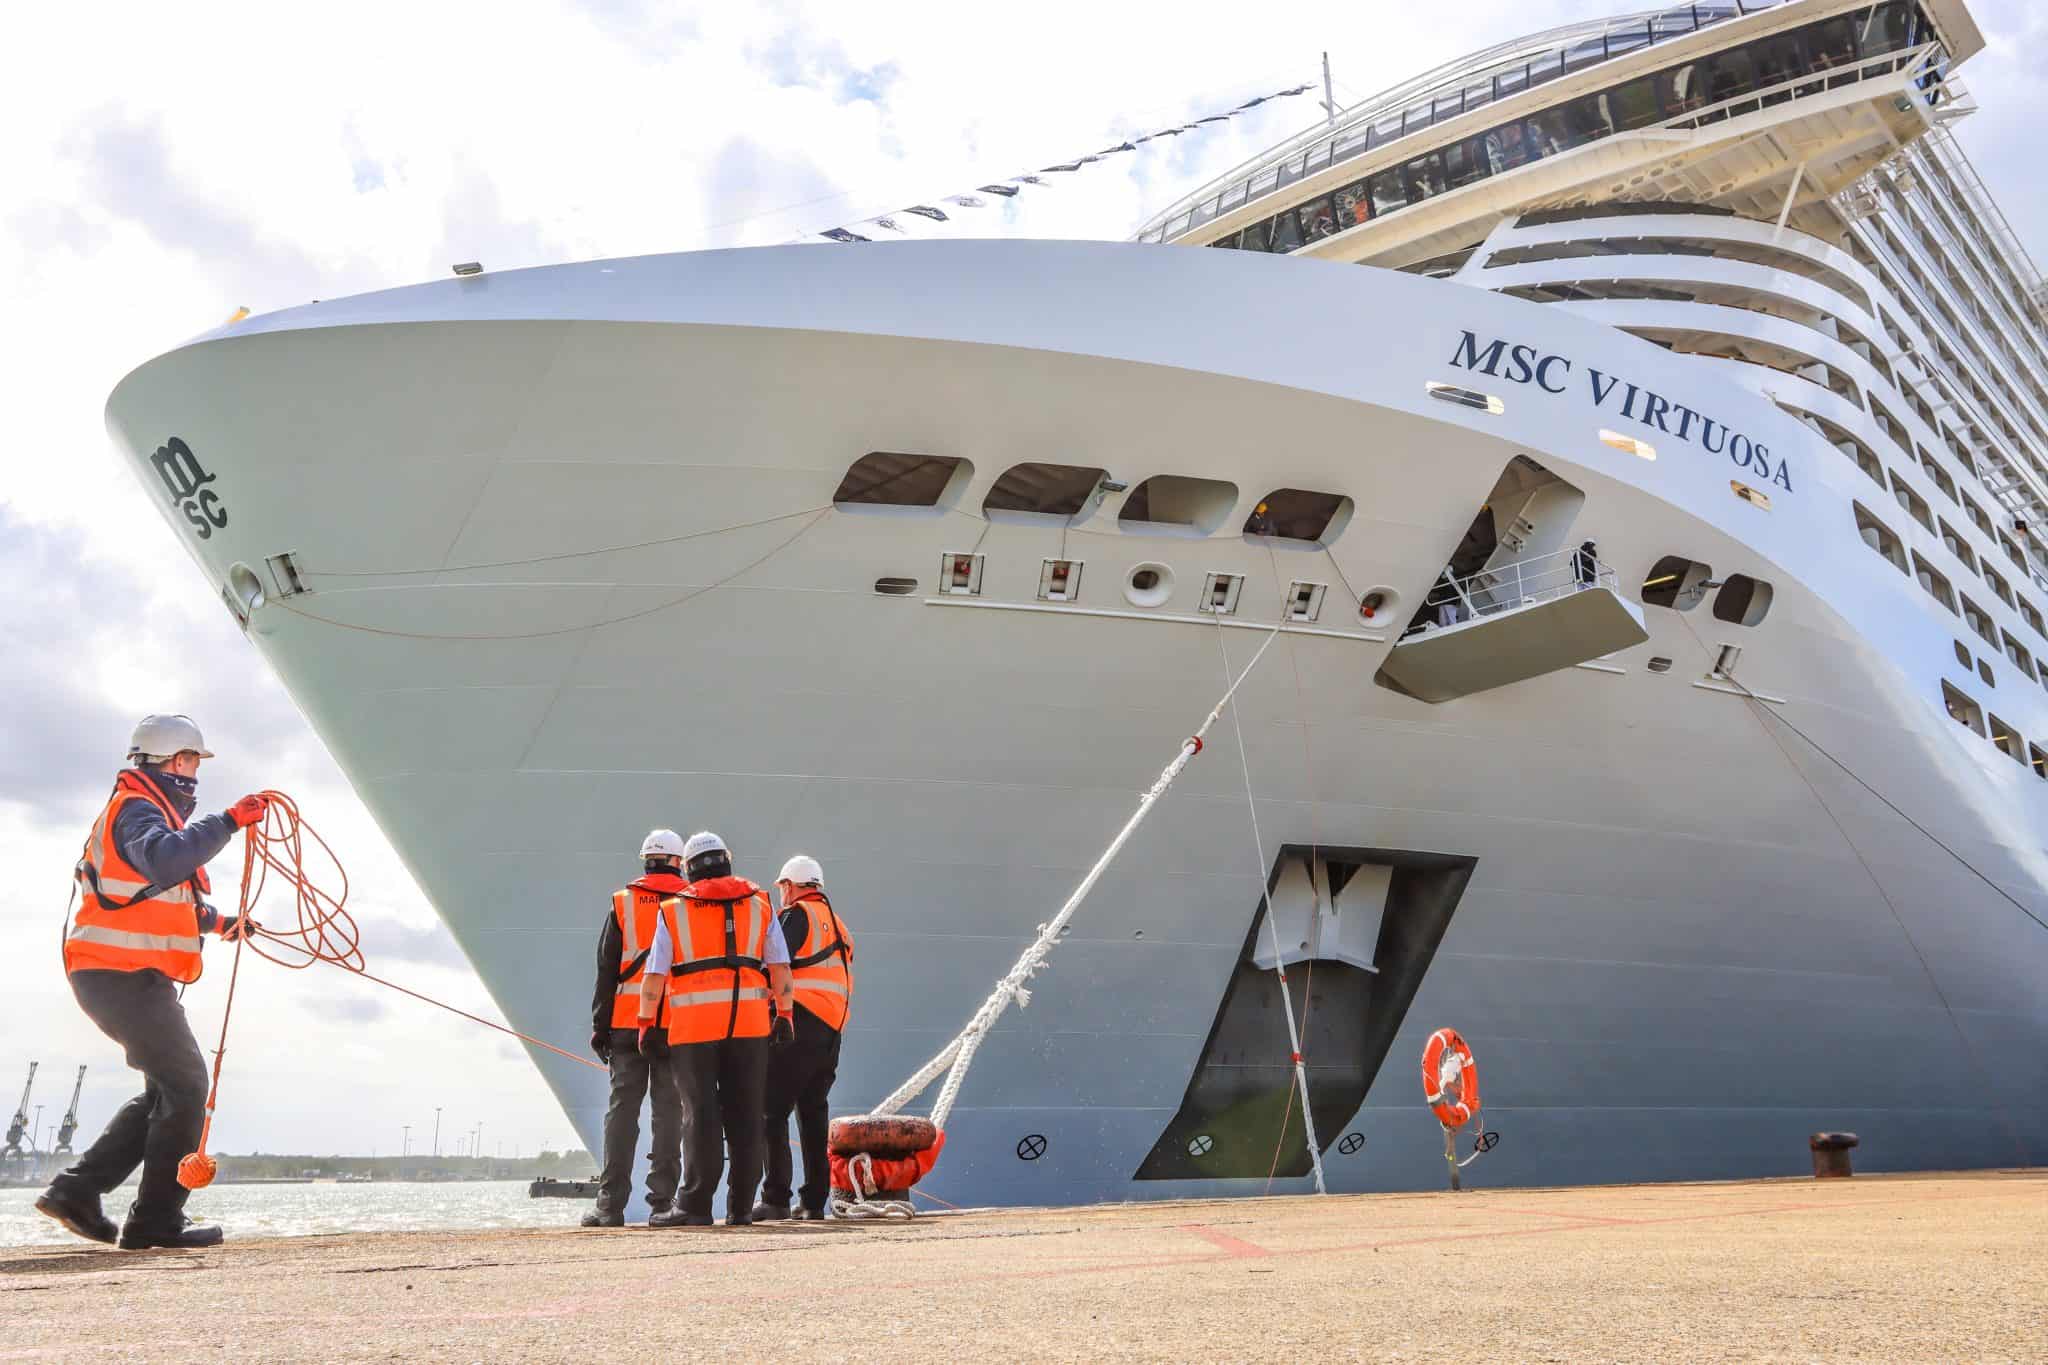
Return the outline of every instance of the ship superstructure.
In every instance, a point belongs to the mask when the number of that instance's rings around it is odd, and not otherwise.
[[[1275,969],[1288,969],[1331,1186],[1402,1189],[1442,1180],[1441,1144],[1412,1063],[1432,1028],[1453,1024],[1481,1055],[1492,1181],[1542,1183],[1794,1172],[1814,1129],[1857,1129],[1865,1167],[2035,1162],[2048,1105],[2048,705],[2041,287],[1946,127],[1970,105],[1954,71],[1983,41],[1960,5],[1694,5],[1541,35],[1439,70],[1303,134],[1169,209],[1133,243],[932,242],[699,253],[480,275],[250,318],[149,362],[115,392],[109,423],[218,593],[285,679],[518,1028],[578,1038],[596,923],[647,826],[719,829],[758,879],[796,850],[818,856],[862,953],[837,1100],[849,1112],[877,1099],[949,1037],[1066,894],[1234,673],[1273,642],[1209,744],[1116,864],[1034,990],[982,1049],[931,1189],[951,1202],[1062,1201],[1301,1188],[1309,1167]],[[602,1122],[602,1078],[536,1057],[586,1141]]]

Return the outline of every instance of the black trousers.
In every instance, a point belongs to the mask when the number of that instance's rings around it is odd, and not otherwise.
[[[198,1147],[209,1081],[207,1065],[189,1026],[173,981],[158,971],[85,970],[70,974],[70,984],[81,1008],[102,1032],[123,1047],[128,1065],[144,1074],[145,1090],[119,1109],[99,1136],[57,1180],[100,1195],[111,1192],[141,1165],[140,1187],[128,1219],[146,1228],[172,1230],[181,1227],[188,1191],[175,1179],[179,1161]]]
[[[793,1165],[788,1142],[788,1119],[795,1112],[803,1161],[804,1181],[799,1192],[803,1207],[823,1211],[829,1180],[827,1149],[830,1091],[835,1080],[842,1035],[799,1004],[794,1011],[795,1039],[790,1045],[770,1053],[766,1083],[765,1174],[761,1196],[764,1203],[780,1207],[789,1205],[792,1194]]]
[[[703,1043],[671,1044],[670,1053],[676,1086],[682,1103],[683,1181],[677,1204],[686,1213],[709,1216],[729,1145],[728,1214],[749,1214],[761,1173],[762,1120],[768,1048],[766,1037]]]
[[[657,1041],[655,1055],[643,1058],[637,1050],[637,1029],[612,1029],[609,1058],[610,1094],[603,1130],[603,1162],[597,1206],[602,1213],[623,1212],[630,1199],[632,1177],[640,1131],[640,1110],[651,1091],[651,1146],[647,1193],[650,1206],[655,1212],[670,1206],[680,1181],[682,1111],[665,1040]]]

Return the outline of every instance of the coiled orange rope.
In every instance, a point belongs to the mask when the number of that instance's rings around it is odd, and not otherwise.
[[[292,892],[292,923],[279,916],[276,923],[238,934],[199,1145],[179,1164],[178,1179],[188,1189],[201,1189],[215,1179],[218,1164],[206,1151],[218,1098],[225,1043],[244,948],[287,969],[302,970],[319,961],[334,965],[372,983],[426,1003],[593,1069],[607,1069],[593,1060],[368,972],[358,925],[345,908],[349,885],[344,867],[325,841],[304,821],[294,800],[280,792],[264,791],[269,806],[262,820],[246,828],[238,918],[245,927],[273,874]],[[308,849],[317,849],[321,876],[310,875],[307,866]]]

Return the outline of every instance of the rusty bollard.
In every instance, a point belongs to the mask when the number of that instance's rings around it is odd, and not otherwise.
[[[1823,1132],[1812,1134],[1810,1141],[1815,1178],[1846,1178],[1852,1176],[1850,1150],[1859,1145],[1857,1134],[1841,1132]]]

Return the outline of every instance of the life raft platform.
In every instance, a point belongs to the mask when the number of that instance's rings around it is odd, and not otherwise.
[[[222,1356],[270,1359],[594,1359],[626,1342],[658,1342],[664,1354],[790,1359],[1121,1359],[1364,1358],[1445,1359],[1448,1349],[1500,1358],[2014,1359],[2037,1355],[2048,1310],[2048,1170],[1690,1184],[1258,1198],[966,1212],[899,1223],[792,1223],[685,1231],[543,1229],[359,1234],[230,1242],[215,1251],[125,1253],[84,1244],[0,1250],[5,1359]]]

